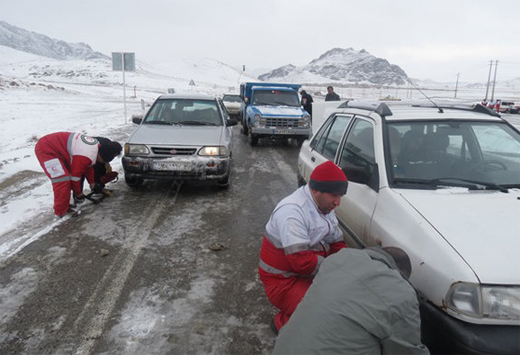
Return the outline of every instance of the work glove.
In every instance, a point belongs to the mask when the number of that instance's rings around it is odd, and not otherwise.
[[[113,171],[109,171],[111,172],[108,172],[103,176],[99,179],[102,184],[106,184],[117,179],[118,177],[118,173]]]

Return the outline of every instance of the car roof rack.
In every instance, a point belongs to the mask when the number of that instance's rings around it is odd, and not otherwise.
[[[418,107],[437,108],[450,109],[457,110],[468,111],[486,114],[496,117],[501,117],[498,113],[483,105],[479,103],[476,104],[472,106],[443,105],[441,106],[425,105],[415,104],[411,106],[414,107]]]
[[[358,102],[354,102],[351,100],[347,100],[337,108],[355,108],[373,111],[383,117],[388,116],[392,116],[392,111],[386,103],[380,103]]]

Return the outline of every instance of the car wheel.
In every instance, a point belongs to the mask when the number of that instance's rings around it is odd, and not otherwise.
[[[249,143],[251,146],[256,146],[258,143],[258,136],[254,135],[253,134],[251,131],[251,127],[248,127],[248,131]]]
[[[308,137],[298,137],[297,139],[297,143],[298,147],[301,147],[304,142],[307,138]]]
[[[222,189],[228,189],[230,184],[230,173],[228,173],[225,177],[217,181],[218,187]]]
[[[302,187],[302,186],[306,185],[306,181],[304,179],[300,174],[298,171],[297,178],[298,187]]]
[[[248,128],[246,124],[244,119],[242,119],[242,127],[241,131],[244,135],[248,135]]]
[[[253,135],[252,133],[249,133],[249,144],[252,146],[256,146],[258,143],[258,137]]]
[[[128,186],[132,188],[137,188],[141,186],[143,182],[143,179],[141,178],[133,178],[125,176],[125,181]]]

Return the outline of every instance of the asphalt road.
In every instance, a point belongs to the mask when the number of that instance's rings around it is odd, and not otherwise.
[[[296,189],[296,163],[299,150],[295,143],[283,144],[279,142],[261,141],[257,147],[250,147],[239,126],[234,128],[234,145],[231,187],[226,191],[202,183],[150,182],[133,191],[122,180],[111,186],[116,194],[99,205],[85,204],[79,217],[68,219],[10,258],[0,263],[0,354],[270,354],[276,340],[268,325],[276,311],[269,303],[257,275],[257,266],[264,227],[276,203]],[[48,216],[39,216],[23,229],[35,231],[52,222]],[[41,184],[49,181],[42,175],[20,174],[19,179]],[[128,127],[127,132],[114,132],[111,137],[123,142],[134,127]],[[520,129],[520,115],[507,115],[506,119]],[[222,250],[210,249],[221,244]]]
[[[0,354],[269,354],[276,340],[268,325],[276,310],[269,304],[257,274],[258,259],[264,227],[276,203],[297,188],[296,171],[298,148],[295,143],[262,142],[256,147],[250,147],[239,126],[234,128],[234,144],[231,186],[227,191],[200,183],[150,182],[133,191],[121,180],[112,186],[116,194],[98,205],[84,203],[80,216],[69,219],[0,265],[0,286],[6,303],[0,316]],[[223,245],[223,250],[211,250],[216,245]],[[131,130],[119,133],[122,139]]]

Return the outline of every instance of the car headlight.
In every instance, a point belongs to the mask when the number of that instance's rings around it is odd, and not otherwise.
[[[309,115],[304,115],[303,114],[302,119],[299,123],[300,128],[306,128],[310,127],[311,120],[311,116]]]
[[[504,286],[484,285],[468,283],[458,283],[453,285],[448,292],[446,299],[448,308],[454,316],[461,315],[459,318],[474,323],[483,323],[520,324],[520,286]]]
[[[150,152],[148,148],[144,145],[138,144],[132,144],[126,143],[124,149],[125,155],[146,155],[150,154]]]
[[[257,127],[261,124],[260,123],[262,116],[259,114],[255,114],[254,117],[254,126]]]
[[[225,156],[227,155],[227,151],[226,147],[222,146],[206,146],[201,149],[198,154],[202,156]]]

